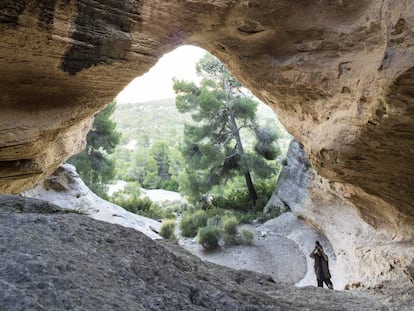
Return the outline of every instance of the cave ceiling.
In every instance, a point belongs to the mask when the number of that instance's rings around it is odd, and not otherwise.
[[[115,0],[24,0],[20,1],[2,0],[0,4],[0,193],[17,193],[34,185],[50,174],[66,159],[83,148],[92,117],[108,103],[134,78],[148,71],[162,55],[181,45],[190,44],[202,47],[220,58],[238,78],[258,97],[275,110],[286,129],[304,145],[313,167],[322,176],[331,181],[332,188],[353,203],[367,222],[373,226],[397,226],[414,222],[414,2],[410,0],[256,0],[177,0],[173,1]]]

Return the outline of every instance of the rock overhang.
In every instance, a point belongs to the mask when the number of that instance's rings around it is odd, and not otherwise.
[[[41,180],[72,154],[81,150],[93,115],[100,110],[133,78],[147,71],[161,55],[183,44],[193,44],[204,48],[223,60],[235,75],[260,98],[274,109],[289,132],[304,145],[313,167],[358,208],[361,215],[371,225],[378,228],[386,227],[398,231],[402,224],[408,236],[414,220],[414,163],[414,73],[414,3],[408,0],[386,1],[329,0],[315,2],[303,1],[240,1],[224,0],[150,1],[53,1],[46,3],[23,1],[17,3],[5,0],[0,8],[1,33],[0,54],[2,61],[0,80],[1,107],[0,122],[0,192],[17,193]]]

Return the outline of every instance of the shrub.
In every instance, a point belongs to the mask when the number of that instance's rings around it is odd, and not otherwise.
[[[225,234],[231,235],[235,235],[237,234],[237,230],[238,222],[237,218],[233,216],[227,216],[223,218],[222,223],[222,227]]]
[[[204,249],[215,249],[219,247],[220,231],[218,227],[214,226],[205,226],[207,227],[202,227],[198,229],[198,242],[202,245]]]
[[[169,208],[165,209],[164,214],[164,218],[167,219],[174,219],[172,220],[176,219],[176,214],[174,210],[172,209],[174,208],[168,207]]]
[[[214,216],[209,218],[208,217],[207,226],[215,226],[220,227],[221,223],[222,219],[221,221],[221,216],[217,215]]]
[[[164,220],[161,226],[160,231],[160,235],[164,238],[173,241],[177,241],[177,238],[175,234],[175,230],[176,224],[175,220],[167,219],[168,220]]]
[[[252,208],[249,195],[248,195],[247,191],[243,190],[236,189],[232,189],[230,193],[226,197],[220,196],[214,197],[212,201],[212,206],[219,209],[224,209],[241,210],[246,211]]]
[[[155,219],[162,219],[164,213],[161,207],[154,203],[148,198],[144,197],[145,198],[140,198],[136,196],[129,196],[125,195],[123,196],[120,195],[111,197],[111,202],[122,207],[128,211],[136,214]]]
[[[185,237],[195,237],[199,228],[206,226],[208,217],[206,212],[202,210],[199,210],[192,214],[188,213],[184,213],[184,214],[180,223],[181,235]]]
[[[231,246],[237,244],[238,244],[238,240],[236,235],[231,235],[224,232],[223,231],[223,236],[222,236],[224,241],[224,245],[227,246]]]
[[[257,213],[253,211],[246,213],[236,212],[235,215],[237,218],[239,222],[239,224],[249,224],[253,222],[253,220],[257,219]]]
[[[164,210],[158,205],[154,203],[152,203],[146,213],[144,213],[144,216],[157,220],[162,220],[160,219],[164,218]]]
[[[240,236],[240,244],[248,245],[252,245],[253,243],[254,236],[252,231],[247,229],[243,229]]]

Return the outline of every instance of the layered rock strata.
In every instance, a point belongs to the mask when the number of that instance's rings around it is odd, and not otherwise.
[[[397,300],[404,301],[408,305],[414,305],[414,260],[412,254],[414,254],[414,245],[409,241],[398,241],[399,237],[386,229],[379,230],[366,223],[356,207],[340,195],[334,185],[316,173],[311,166],[301,144],[293,140],[290,145],[284,167],[281,172],[276,189],[268,205],[267,209],[268,213],[273,206],[277,208],[288,206],[295,216],[326,236],[328,240],[322,242],[327,247],[329,257],[336,259],[332,270],[334,283],[338,289],[348,289],[361,287],[374,289],[390,296]],[[310,253],[314,246],[308,244],[305,252]],[[309,258],[308,269],[312,264],[313,259]],[[332,247],[333,252],[329,251]]]
[[[414,35],[414,3],[409,0],[377,0],[275,1],[190,0],[184,1],[134,1],[88,0],[39,2],[2,0],[0,4],[0,56],[2,63],[0,70],[1,113],[0,118],[0,192],[15,193],[31,186],[50,173],[68,156],[81,149],[90,118],[115,96],[132,79],[148,70],[160,56],[182,44],[194,44],[205,48],[223,60],[237,77],[258,96],[274,108],[290,133],[303,143],[313,165],[320,174],[332,182],[341,183],[349,194],[348,200],[358,207],[365,220],[375,227],[388,226],[398,228],[401,223],[412,223],[414,215],[413,115]]]
[[[182,44],[198,45],[218,56],[243,83],[275,110],[288,131],[303,144],[313,168],[320,176],[320,188],[313,188],[313,195],[324,200],[327,193],[344,199],[339,208],[314,211],[324,219],[343,210],[354,211],[342,217],[358,216],[364,221],[358,227],[368,243],[374,243],[370,236],[384,233],[395,244],[412,246],[414,239],[414,108],[414,2],[410,0],[323,0],[319,1],[263,0],[250,1],[218,0],[147,1],[137,0],[84,0],[24,1],[0,0],[0,193],[17,193],[32,186],[54,171],[62,161],[81,149],[93,115],[105,106],[133,78],[147,71],[165,53]],[[357,234],[353,226],[337,217],[329,228],[331,234],[342,227],[352,236]]]

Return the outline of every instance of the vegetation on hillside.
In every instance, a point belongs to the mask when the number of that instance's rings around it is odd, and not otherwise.
[[[178,177],[184,160],[179,149],[180,144],[185,121],[189,118],[180,114],[175,107],[174,99],[166,99],[139,103],[118,105],[114,115],[118,125],[118,129],[122,132],[122,138],[120,144],[111,157],[116,163],[116,179],[132,182],[136,182],[142,187],[148,189],[163,189],[177,191],[179,184]]]
[[[175,81],[174,85],[178,98],[117,105],[112,103],[96,117],[93,127],[87,138],[87,148],[79,155],[70,159],[87,185],[100,196],[107,197],[107,184],[115,179],[127,181],[125,188],[108,197],[113,202],[132,212],[159,220],[164,219],[161,233],[165,238],[176,241],[175,228],[178,224],[182,235],[194,237],[207,249],[225,245],[252,243],[253,236],[251,231],[239,232],[237,228],[240,223],[249,223],[254,219],[263,220],[262,209],[274,190],[281,162],[287,147],[288,135],[278,122],[270,108],[259,102],[233,77],[223,64],[211,55],[206,55],[197,65],[197,69],[202,78],[200,85],[184,81]],[[190,204],[169,206],[156,204],[147,198],[141,197],[141,188],[173,190],[185,195]]]
[[[115,173],[115,166],[114,161],[107,156],[113,153],[120,139],[120,134],[116,129],[116,124],[112,118],[116,105],[113,101],[102,111],[96,115],[91,129],[87,135],[86,139],[87,143],[85,148],[81,153],[70,158],[67,162],[74,165],[82,179],[89,188],[98,195],[107,199],[108,184],[114,179]]]

